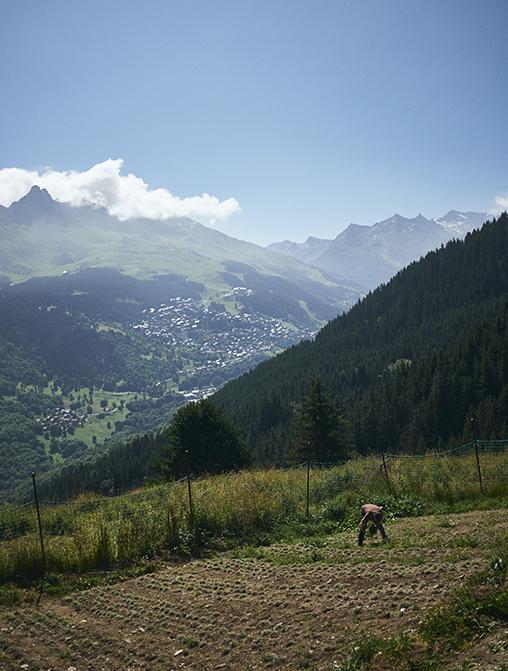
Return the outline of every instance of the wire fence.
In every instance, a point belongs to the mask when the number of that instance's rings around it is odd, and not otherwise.
[[[408,461],[422,464],[437,480],[450,469],[442,467],[446,462],[451,465],[459,459],[461,460],[461,479],[467,483],[477,483],[479,490],[481,494],[488,493],[489,485],[508,481],[508,459],[499,458],[506,454],[508,447],[508,440],[479,440],[475,440],[448,450],[415,455],[399,454],[390,454],[382,455],[385,475],[388,485],[390,485],[390,471],[396,469],[400,470]]]
[[[158,557],[172,551],[192,553],[195,545],[219,536],[226,538],[266,532],[280,520],[311,516],[312,512],[341,493],[351,492],[357,497],[375,497],[387,492],[393,496],[412,495],[434,501],[452,502],[483,495],[506,495],[508,483],[508,440],[475,440],[452,449],[416,455],[389,453],[338,463],[307,461],[289,468],[263,471],[246,471],[209,478],[188,476],[164,485],[158,485],[115,497],[83,495],[72,501],[58,504],[38,499],[36,481],[34,476],[34,502],[4,505],[0,510],[0,582],[45,576],[49,572],[80,572],[124,564],[140,558]]]

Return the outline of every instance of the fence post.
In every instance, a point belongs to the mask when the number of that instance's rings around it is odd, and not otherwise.
[[[190,521],[191,527],[194,527],[194,516],[192,496],[191,479],[190,471],[187,475],[187,488],[188,492],[189,510]]]
[[[189,514],[190,524],[193,529],[194,525],[194,516],[192,495],[191,480],[191,471],[189,449],[184,449],[187,472],[186,478],[187,482],[187,487],[189,507]]]
[[[470,420],[472,424],[473,434],[473,442],[475,451],[476,461],[478,473],[480,487],[480,491],[483,496],[484,493],[480,461],[478,444],[477,437],[477,428],[476,419],[473,415]]]
[[[307,465],[306,486],[306,517],[309,518],[310,495],[310,459],[308,455],[307,461]]]
[[[42,567],[42,576],[41,580],[43,580],[45,576],[46,568],[46,561],[44,543],[40,511],[38,496],[35,474],[36,473],[32,472],[32,476],[34,495],[37,517],[39,534],[41,551]]]
[[[387,466],[384,453],[382,450],[381,454],[382,458],[382,462],[385,476],[388,488],[390,494],[393,494],[391,485],[390,480],[388,475]]]

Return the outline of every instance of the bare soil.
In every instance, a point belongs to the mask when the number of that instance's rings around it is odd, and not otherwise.
[[[95,588],[59,599],[44,598],[39,606],[27,605],[5,609],[0,615],[0,670],[9,671],[16,669],[64,671],[196,670],[311,669],[335,669],[349,656],[353,646],[365,635],[387,636],[415,630],[428,609],[438,604],[474,574],[487,567],[496,548],[497,539],[508,531],[507,509],[407,519],[387,524],[389,543],[369,538],[363,548],[356,547],[356,532],[342,533],[297,544],[281,544],[259,549],[247,549],[182,564],[167,564],[161,571],[106,587]],[[497,671],[508,668],[507,627],[499,627],[450,662],[449,671],[463,669]]]

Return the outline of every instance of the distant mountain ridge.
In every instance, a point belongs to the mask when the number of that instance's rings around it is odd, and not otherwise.
[[[403,267],[454,238],[461,238],[473,230],[481,227],[488,217],[483,213],[451,211],[437,219],[428,219],[421,214],[413,218],[407,218],[397,214],[387,219],[369,226],[351,224],[333,240],[310,237],[303,243],[287,241],[273,243],[267,248],[293,257],[316,268],[345,277],[359,284],[371,289],[387,281]]]
[[[438,223],[458,237],[463,237],[469,232],[482,226],[488,218],[485,213],[467,212],[460,212],[456,210],[451,210],[446,215],[435,220]]]
[[[37,277],[56,276],[89,268],[109,268],[139,279],[150,280],[158,276],[175,275],[203,285],[203,296],[213,296],[245,282],[245,272],[254,278],[281,278],[287,283],[281,300],[296,296],[295,313],[303,309],[297,300],[310,301],[319,306],[316,323],[326,320],[355,302],[363,290],[352,282],[304,264],[257,245],[236,239],[187,218],[175,218],[159,221],[140,219],[121,221],[109,215],[104,209],[87,206],[75,207],[55,201],[45,189],[34,186],[27,195],[0,211],[0,274],[4,281],[18,281]]]
[[[287,240],[282,242],[269,244],[268,248],[273,250],[293,257],[305,263],[312,264],[327,250],[332,241],[311,236],[302,243],[298,243]]]

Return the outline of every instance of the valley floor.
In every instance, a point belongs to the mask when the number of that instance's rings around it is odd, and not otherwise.
[[[300,543],[238,550],[209,559],[165,566],[161,571],[105,587],[91,589],[59,599],[44,597],[40,606],[26,605],[4,609],[0,616],[0,669],[9,671],[16,669],[64,671],[191,670],[308,669],[338,669],[365,636],[386,637],[416,630],[428,609],[444,601],[473,575],[488,567],[500,538],[508,532],[507,509],[405,519],[387,524],[390,541],[384,545],[375,538],[366,541],[364,549],[356,546],[355,532],[347,532]],[[455,654],[442,669],[496,671],[508,668],[508,635],[506,623],[496,622],[487,637]]]

